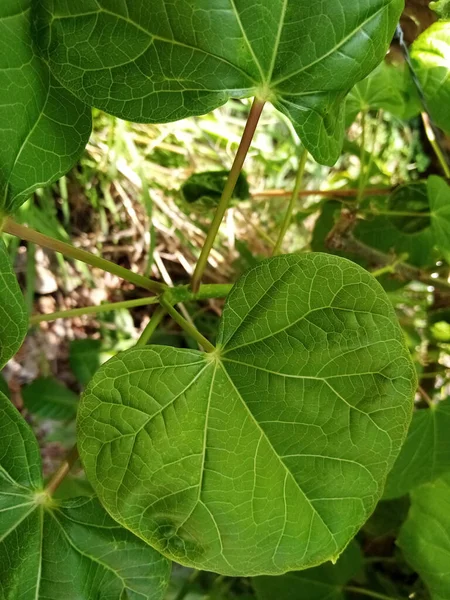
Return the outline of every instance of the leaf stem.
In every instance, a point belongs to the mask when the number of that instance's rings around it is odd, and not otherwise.
[[[148,323],[136,344],[135,347],[145,347],[153,334],[159,325],[166,314],[167,310],[163,306],[159,306],[154,312],[150,319],[149,323]]]
[[[431,123],[429,116],[426,112],[422,112],[422,118],[426,135],[437,157],[445,175],[447,179],[450,179],[450,167],[440,146],[436,138],[435,132]]]
[[[213,352],[216,350],[215,346],[200,333],[195,326],[190,323],[181,315],[163,295],[160,300],[161,305],[179,326],[198,342],[207,352]]]
[[[53,495],[64,479],[68,474],[78,459],[79,457],[77,446],[74,446],[68,454],[66,458],[51,478],[45,489],[45,491],[49,496]]]
[[[218,206],[213,220],[210,227],[193,275],[192,282],[192,288],[194,292],[198,291],[205,270],[207,265],[209,255],[214,243],[221,224],[231,199],[246,158],[266,101],[255,98],[253,102],[236,156]]]
[[[382,594],[367,589],[354,586],[345,586],[343,590],[350,592],[355,593],[369,597],[379,600],[396,600],[395,598]]]
[[[67,257],[77,260],[115,275],[137,286],[148,290],[158,295],[167,289],[165,285],[133,272],[114,263],[83,250],[61,241],[42,234],[30,228],[19,224],[9,218],[4,222],[3,231],[10,234],[27,241],[62,254]]]
[[[366,167],[365,163],[366,155],[366,119],[367,111],[361,111],[361,126],[362,130],[361,137],[361,143],[360,166],[360,174],[358,192],[356,199],[358,206],[362,200],[364,196],[364,192],[366,185]]]
[[[290,226],[295,205],[298,200],[300,190],[302,186],[305,172],[305,169],[308,157],[308,152],[305,148],[300,155],[299,162],[295,184],[286,212],[279,235],[273,250],[272,256],[276,256],[280,254],[285,236]]]

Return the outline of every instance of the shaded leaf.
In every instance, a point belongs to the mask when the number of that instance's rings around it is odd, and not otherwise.
[[[450,21],[440,21],[435,23],[419,36],[412,46],[411,51],[411,60],[425,96],[427,107],[435,123],[446,132],[450,134],[450,112],[447,108],[450,104],[450,79],[448,75],[450,67]]]
[[[319,162],[333,164],[339,156],[344,134],[344,100],[347,92],[382,60],[390,43],[403,6],[403,0],[329,0],[325,3],[302,0],[219,0],[205,4],[204,0],[176,3],[166,0],[117,2],[113,0],[84,0],[75,6],[62,0],[46,0],[42,3],[37,40],[56,78],[82,100],[115,115],[132,121],[161,123],[207,113],[233,98],[257,97],[272,102],[275,107],[291,119],[304,145]]]
[[[0,369],[15,355],[20,348],[26,335],[28,328],[28,316],[23,296],[11,264],[8,253],[2,240],[0,238],[0,347]]]
[[[181,192],[184,200],[191,204],[197,202],[201,202],[207,205],[214,206],[219,202],[221,196],[229,175],[229,171],[208,171],[191,175],[181,187]],[[233,199],[246,200],[250,197],[250,188],[246,177],[241,171],[233,195]]]
[[[315,568],[299,572],[290,573],[279,577],[261,577],[253,578],[252,583],[258,600],[306,600],[345,600],[346,596],[344,587],[361,569],[363,564],[361,551],[356,543],[352,542],[340,557],[336,564],[328,563]]]
[[[63,502],[52,499],[43,490],[40,455],[38,445],[30,428],[5,396],[0,395],[0,508],[2,515],[0,522],[0,562],[1,566],[0,597],[5,600],[59,600],[63,598],[82,600],[121,600],[125,598],[162,599],[167,585],[170,569],[169,563],[154,550],[112,521],[96,499],[85,497]]]
[[[402,550],[407,561],[417,572],[426,584],[431,594],[432,600],[448,600],[450,587],[450,472],[439,479],[416,489],[411,495],[411,506],[408,518],[400,533],[398,544]]]
[[[38,378],[30,384],[22,388],[22,395],[25,406],[32,413],[43,418],[58,420],[67,420],[75,417],[77,409],[78,399],[78,395],[54,378],[48,377],[46,378]]]
[[[0,393],[4,394],[7,398],[10,398],[10,390],[7,382],[1,373],[0,374]]]
[[[70,343],[69,354],[69,359],[70,367],[80,383],[86,386],[100,366],[114,354],[114,352],[106,352],[103,347],[102,341],[93,339],[83,339],[79,340],[75,340]]]
[[[179,563],[228,575],[280,574],[336,559],[374,509],[384,486],[384,480],[398,453],[409,425],[416,382],[415,372],[389,299],[377,281],[359,266],[341,258],[319,254],[282,256],[264,261],[241,278],[228,297],[221,322],[216,352],[210,353],[153,346],[123,352],[99,369],[81,399],[78,421],[79,448],[89,481],[115,519]]]
[[[44,61],[36,54],[31,35],[32,18],[31,13],[32,0],[2,0],[0,7],[0,103],[0,212],[14,212],[38,188],[48,184],[67,172],[77,160],[87,143],[91,128],[91,110],[54,79]]]
[[[431,223],[436,245],[446,260],[450,263],[450,187],[445,180],[437,176],[431,176],[428,180],[428,192],[431,214]]]
[[[387,536],[396,537],[400,528],[405,520],[410,506],[409,496],[403,496],[403,497],[390,500],[384,500],[379,502],[374,512],[364,526],[364,532],[372,537],[379,538]]]
[[[414,413],[410,429],[404,445],[394,466],[388,477],[384,494],[385,499],[399,497],[408,493],[413,489],[438,477],[443,473],[450,470],[450,399],[441,402],[434,407],[426,410],[419,410]]]

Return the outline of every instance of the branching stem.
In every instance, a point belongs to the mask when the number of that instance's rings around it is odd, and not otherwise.
[[[200,333],[195,326],[194,326],[185,319],[180,314],[164,296],[162,296],[160,302],[161,300],[161,305],[179,326],[187,333],[196,340],[203,349],[208,352],[213,352],[216,350],[215,346]]]

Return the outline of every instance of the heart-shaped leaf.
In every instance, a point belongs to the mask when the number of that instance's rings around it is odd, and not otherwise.
[[[22,388],[22,398],[27,409],[32,413],[42,418],[58,420],[67,420],[75,417],[78,403],[78,395],[57,380],[51,377],[43,377],[37,379],[30,384]]]
[[[337,558],[373,510],[381,494],[385,479],[402,445],[411,416],[416,381],[415,372],[392,306],[378,282],[360,267],[342,258],[321,254],[281,256],[264,261],[241,278],[228,297],[221,322],[216,352],[207,353],[156,346],[130,350],[118,355],[99,369],[81,399],[78,421],[79,447],[88,478],[108,511],[118,521],[166,555],[183,564],[230,575],[276,574],[306,568]]]
[[[434,482],[417,488],[411,495],[411,506],[409,514],[398,539],[398,544],[402,550],[408,563],[417,571],[426,584],[431,594],[432,600],[448,600],[450,587],[450,472]]]
[[[0,238],[0,347],[0,369],[14,356],[19,349],[26,335],[28,328],[28,317],[24,299],[15,275],[12,268],[8,253],[2,240]]]
[[[91,129],[91,110],[54,79],[45,63],[36,53],[32,42],[31,25],[32,21],[31,10],[33,0],[2,0],[0,7],[0,105],[0,212],[13,212],[31,195],[34,190],[53,181],[68,171],[77,159],[86,145]]]
[[[229,99],[253,96],[270,101],[292,121],[304,145],[319,162],[332,165],[340,154],[344,130],[344,99],[349,90],[382,60],[389,45],[404,3],[400,0],[328,0],[324,3],[305,0],[194,0],[188,2],[175,2],[168,0],[130,0],[126,3],[113,0],[84,0],[75,4],[60,0],[40,0],[40,22],[37,39],[53,73],[60,82],[83,100],[127,120],[160,123],[206,113],[223,104]]]
[[[450,469],[450,441],[448,433],[450,429],[450,400],[446,399],[431,409],[417,411],[413,416],[412,422],[405,443],[395,464],[387,480],[384,498],[395,498],[407,494],[413,489],[425,483],[432,481]]]
[[[7,600],[58,600],[62,598],[121,600],[125,598],[140,598],[148,600],[161,600],[164,596],[170,572],[170,563],[153,549],[111,520],[96,499],[84,497],[61,502],[52,499],[43,491],[43,486],[39,448],[31,430],[7,398],[0,393],[0,563],[1,567],[0,598]]]

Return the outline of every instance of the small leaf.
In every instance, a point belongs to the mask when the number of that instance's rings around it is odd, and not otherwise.
[[[425,96],[427,107],[435,123],[446,132],[450,134],[450,112],[447,108],[450,104],[450,80],[448,76],[450,65],[450,21],[440,21],[435,23],[419,36],[412,46],[411,53],[411,60]]]
[[[15,355],[20,348],[26,335],[28,328],[28,316],[23,296],[12,267],[8,253],[2,240],[0,238],[0,351],[0,369]]]
[[[430,8],[438,14],[441,19],[450,19],[450,0],[438,0],[436,1],[430,2]]]
[[[64,0],[47,0],[39,2],[40,19],[37,40],[55,77],[82,100],[115,115],[131,121],[161,123],[207,113],[233,98],[257,97],[272,102],[275,107],[291,119],[303,143],[317,161],[332,165],[339,158],[344,134],[344,100],[349,90],[372,71],[385,56],[404,4],[403,0],[331,0],[325,2],[301,2],[294,0],[217,0],[206,7],[202,0],[179,3],[166,0],[137,0],[119,3],[114,0],[84,0],[75,7]]]
[[[394,498],[402,496],[408,493],[413,489],[425,483],[432,481],[445,472],[450,470],[450,440],[449,436],[450,424],[450,399],[441,402],[434,408],[423,410],[419,410],[414,413],[410,429],[404,445],[396,462],[388,477],[384,494],[384,498]]]
[[[91,128],[90,109],[56,81],[45,64],[35,52],[31,35],[32,17],[31,12],[32,0],[1,0],[0,9],[0,107],[0,213],[14,212],[37,188],[46,185],[66,173],[76,161],[87,143]]]
[[[185,201],[192,204],[198,201],[210,206],[216,206],[220,199],[229,175],[229,171],[208,171],[191,175],[181,187],[181,192]],[[233,199],[246,200],[250,197],[250,188],[246,177],[241,171],[233,195]]]
[[[62,502],[51,499],[42,491],[43,486],[39,448],[31,430],[7,398],[0,394],[0,509],[2,513],[0,529],[1,598],[7,600],[25,600],[71,598],[86,600],[97,598],[113,600],[135,597],[151,600],[162,600],[167,586],[170,569],[169,563],[154,550],[112,521],[96,499],[84,497]]]
[[[374,509],[384,486],[385,478],[399,451],[409,425],[416,382],[415,372],[390,301],[377,281],[366,271],[347,260],[322,254],[281,256],[263,261],[240,279],[228,297],[221,321],[217,349],[213,354],[154,346],[122,352],[99,369],[82,397],[78,417],[79,448],[87,476],[108,511],[118,521],[166,555],[183,564],[228,575],[268,575],[306,568],[337,558]]]
[[[431,215],[431,222],[436,244],[439,249],[446,260],[450,263],[450,187],[445,180],[437,176],[430,176],[428,180],[428,192]]]
[[[356,543],[352,542],[343,553],[335,565],[328,563],[312,569],[288,574],[278,577],[261,577],[253,578],[252,583],[258,600],[306,600],[345,600],[346,597],[344,587],[362,568],[363,564],[361,551]]]
[[[448,600],[450,587],[450,473],[433,482],[418,488],[411,494],[411,508],[407,519],[400,533],[398,544],[402,550],[407,561],[417,572],[426,584],[431,594],[432,600]]]
[[[30,384],[22,388],[22,395],[25,406],[32,413],[42,418],[58,420],[68,420],[75,417],[77,409],[78,400],[78,396],[64,385],[55,379],[50,377],[45,378],[38,378]]]

